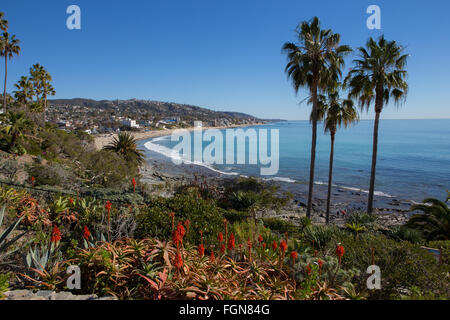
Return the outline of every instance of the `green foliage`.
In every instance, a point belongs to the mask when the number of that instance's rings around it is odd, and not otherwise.
[[[35,177],[35,186],[47,185],[48,186],[59,186],[63,184],[64,179],[63,174],[64,170],[61,167],[45,165],[35,164],[28,168],[28,172],[29,176]]]
[[[137,148],[136,139],[129,133],[119,133],[118,137],[114,137],[113,141],[109,144],[104,147],[103,150],[110,151],[118,154],[122,157],[129,163],[136,165],[141,165],[144,161],[145,157],[143,151]]]
[[[7,273],[5,274],[0,273],[0,300],[4,299],[4,293],[6,293],[8,291],[9,287],[9,282],[11,278],[11,273]]]
[[[372,249],[374,249],[374,264],[380,267],[382,272],[381,277],[381,290],[372,290],[368,292],[370,299],[394,299],[398,298],[405,292],[415,286],[421,288],[421,290],[433,292],[435,294],[448,294],[450,289],[448,280],[444,268],[438,264],[433,256],[418,246],[405,241],[397,242],[382,235],[364,234],[357,239],[350,236],[342,236],[339,240],[345,248],[345,254],[342,261],[342,265],[344,269],[355,268],[361,271],[361,276],[356,278],[354,283],[360,291],[366,290],[366,284],[367,276],[365,272],[368,266],[372,265]],[[335,245],[329,245],[329,251],[335,250]]]
[[[155,237],[161,239],[166,239],[171,238],[172,228],[172,224],[170,212],[175,212],[175,227],[178,222],[183,222],[190,220],[189,232],[186,236],[187,242],[200,243],[200,231],[203,231],[204,239],[206,243],[213,243],[216,239],[219,232],[224,230],[222,210],[218,207],[213,200],[205,200],[194,195],[190,194],[179,194],[169,199],[159,197],[149,202],[146,207],[141,208],[137,220],[136,236],[139,238],[148,237]]]
[[[7,240],[8,236],[12,235],[12,234],[19,224],[23,218],[24,217],[20,218],[14,223],[9,226],[4,230],[0,233],[0,260],[4,259],[4,258],[9,255],[14,251],[7,251],[9,247],[10,247],[26,234],[24,233],[26,232],[20,233],[11,239]],[[3,206],[0,210],[0,228],[2,228],[3,220],[5,216],[5,212],[6,206]]]
[[[417,210],[422,211],[424,214],[417,214],[411,217],[407,224],[408,227],[421,230],[428,241],[437,240],[450,240],[450,209],[447,204],[439,200],[430,198],[424,200],[422,204],[413,205],[411,209],[412,211]]]
[[[96,185],[108,188],[122,189],[130,187],[132,178],[137,178],[139,174],[138,167],[129,165],[125,159],[119,155],[115,153],[104,151],[92,152],[86,153],[84,157],[81,158],[82,168],[84,168],[80,175],[87,180],[90,185]]]
[[[312,225],[305,228],[303,232],[305,241],[310,244],[314,243],[315,248],[322,249],[328,245],[337,243],[342,236],[345,235],[345,232],[335,226]]]
[[[299,230],[299,228],[294,224],[282,219],[276,218],[263,218],[262,220],[265,226],[271,230],[280,234],[284,234],[287,232],[290,234],[298,234]]]
[[[422,244],[425,241],[422,232],[419,230],[410,228],[404,225],[398,227],[394,227],[388,235],[391,238],[399,241],[400,240],[408,241],[412,243],[418,244]]]
[[[377,217],[375,215],[369,214],[365,212],[354,211],[347,215],[345,220],[347,224],[359,226],[364,227],[368,230],[375,230],[376,228]]]

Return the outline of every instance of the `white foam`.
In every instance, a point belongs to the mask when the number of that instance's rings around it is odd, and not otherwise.
[[[161,154],[173,160],[183,161],[184,164],[191,164],[201,166],[220,174],[227,175],[236,176],[240,174],[233,172],[226,172],[216,169],[210,165],[202,162],[192,161],[189,159],[184,158],[177,152],[169,148],[159,144],[153,143],[159,141],[167,140],[171,136],[162,136],[164,137],[159,137],[151,140],[145,143],[144,147],[151,151]]]

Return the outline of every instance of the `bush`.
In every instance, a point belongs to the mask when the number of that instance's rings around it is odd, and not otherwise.
[[[60,185],[64,182],[64,177],[62,176],[63,172],[60,167],[46,166],[39,164],[35,164],[29,168],[28,171],[29,176],[35,177],[35,185],[38,186],[42,185],[55,186]]]
[[[294,224],[282,219],[276,218],[263,218],[262,220],[265,226],[271,230],[278,233],[283,234],[287,232],[290,234],[298,234],[299,232],[299,228],[295,225]]]
[[[355,268],[361,271],[361,275],[356,280],[356,284],[359,290],[366,290],[366,283],[367,279],[366,268],[372,264],[371,257],[372,247],[375,253],[374,260],[375,265],[379,266],[381,270],[381,290],[373,290],[369,291],[369,298],[374,299],[396,299],[406,294],[409,294],[413,287],[417,287],[424,292],[431,292],[436,295],[450,294],[450,289],[448,279],[444,268],[438,264],[433,256],[418,246],[405,241],[397,242],[382,235],[364,234],[357,240],[350,236],[343,236],[339,239],[345,249],[345,254],[342,262],[344,268]],[[328,250],[335,250],[334,244]]]
[[[342,236],[346,234],[346,232],[342,230],[335,226],[312,225],[307,227],[303,230],[304,240],[308,243],[312,244],[314,241],[314,247],[320,249],[324,248],[330,244],[335,245],[339,240]]]
[[[183,223],[187,220],[190,221],[189,231],[185,239],[189,242],[198,244],[200,241],[200,230],[203,234],[205,243],[216,243],[218,233],[224,230],[222,210],[211,200],[205,200],[189,194],[179,194],[170,199],[159,197],[149,202],[147,206],[141,208],[140,213],[137,217],[137,228],[135,233],[138,238],[151,237],[156,237],[160,239],[166,239],[171,238],[172,228],[172,221],[170,215],[171,211],[175,213],[175,227],[179,221]]]

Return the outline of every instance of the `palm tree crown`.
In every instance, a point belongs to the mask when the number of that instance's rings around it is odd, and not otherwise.
[[[136,162],[136,164],[141,165],[144,160],[144,155],[143,150],[137,149],[136,140],[131,134],[127,133],[119,133],[118,137],[114,137],[113,141],[109,144],[104,147],[103,146],[103,150],[111,151],[116,153],[122,156],[128,162]]]
[[[387,41],[382,35],[377,42],[372,38],[367,41],[366,48],[362,47],[358,48],[359,55],[359,59],[354,60],[355,68],[351,70],[345,80],[345,85],[350,88],[349,96],[358,100],[359,104],[362,109],[368,109],[373,100],[378,96],[380,100],[375,107],[377,112],[381,112],[383,105],[389,103],[390,97],[394,98],[395,103],[398,103],[407,95],[408,85],[405,80],[407,73],[405,69],[408,55],[403,53],[404,48],[393,41]]]
[[[4,13],[2,12],[0,12],[0,30],[4,31],[5,32],[7,31],[8,27],[8,22],[5,18],[4,20]]]

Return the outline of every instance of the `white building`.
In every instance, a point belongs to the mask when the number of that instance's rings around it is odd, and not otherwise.
[[[126,127],[133,128],[137,128],[141,127],[136,123],[136,120],[126,119],[124,120],[121,121],[121,123]]]

